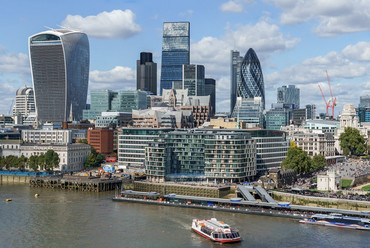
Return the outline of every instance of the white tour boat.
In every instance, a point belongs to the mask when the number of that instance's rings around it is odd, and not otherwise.
[[[237,242],[241,241],[241,238],[239,234],[239,231],[230,227],[229,225],[217,220],[216,218],[213,218],[209,219],[193,219],[192,224],[192,230],[202,236],[213,241],[223,243]]]

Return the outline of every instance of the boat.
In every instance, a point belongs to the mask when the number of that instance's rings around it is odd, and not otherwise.
[[[213,218],[209,219],[193,219],[192,224],[192,230],[198,234],[202,236],[215,242],[225,243],[240,242],[241,238],[238,230],[235,229],[230,227],[229,225],[217,220],[216,218]]]
[[[307,224],[323,225],[325,226],[338,227],[351,229],[370,230],[370,219],[366,218],[361,218],[344,216],[341,214],[336,213],[332,213],[330,214],[315,214],[308,218],[299,221],[300,223]]]

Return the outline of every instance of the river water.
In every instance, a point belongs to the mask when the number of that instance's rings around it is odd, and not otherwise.
[[[31,188],[26,185],[18,185],[6,184],[0,186],[0,247],[96,247],[134,247],[269,247],[370,247],[370,232],[301,224],[295,219],[261,216],[196,209],[146,205],[136,203],[114,202],[111,199],[114,193],[96,193],[74,192],[47,189]],[[192,232],[190,228],[193,218],[210,218],[214,217],[239,229],[243,242],[235,244],[216,244]],[[11,202],[5,202],[5,198],[12,198]],[[36,193],[40,194],[38,198],[33,197]]]

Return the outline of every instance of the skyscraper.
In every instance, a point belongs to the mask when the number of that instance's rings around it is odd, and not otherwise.
[[[210,95],[210,100],[212,109],[211,110],[211,116],[214,116],[216,112],[216,83],[215,79],[209,78],[205,78],[205,96]]]
[[[190,64],[188,65],[182,65],[182,89],[188,89],[188,95],[191,96],[204,96],[205,86],[205,70],[203,65],[198,65]]]
[[[154,94],[155,95],[157,95],[157,64],[153,62],[152,57],[152,53],[145,52],[141,52],[143,53],[140,53],[140,60],[137,60],[137,89],[139,90],[143,90],[148,91]]]
[[[182,81],[182,64],[188,65],[190,61],[190,22],[165,22],[163,26],[163,34],[162,57],[161,73],[160,92],[162,96],[162,89],[171,89],[173,81]]]
[[[34,89],[36,110],[38,122],[44,122],[49,121],[54,122],[58,122],[70,120],[82,120],[82,112],[86,105],[89,71],[89,43],[87,35],[83,33],[66,29],[60,29],[58,30],[51,30],[39,33],[29,37],[29,49],[32,77]]]
[[[263,109],[265,109],[265,93],[263,76],[261,66],[258,58],[254,50],[251,47],[247,52],[243,59],[240,70],[240,80],[238,80],[237,93],[237,97],[248,98],[261,97]]]
[[[28,116],[30,113],[35,112],[34,93],[32,88],[30,87],[25,86],[20,88],[19,88],[16,93],[16,97],[15,102],[13,109],[13,116],[20,115],[24,117]]]
[[[363,95],[365,96],[360,96],[360,102],[359,107],[370,107],[370,95]]]
[[[288,85],[290,86],[286,86],[278,87],[277,92],[277,103],[289,104],[293,104],[294,105],[294,109],[299,109],[300,105],[300,89],[296,88],[295,85]]]
[[[231,62],[230,73],[231,77],[230,82],[230,115],[232,114],[236,102],[237,96],[237,92],[238,80],[240,77],[240,66],[243,59],[243,58],[237,50],[231,50]]]

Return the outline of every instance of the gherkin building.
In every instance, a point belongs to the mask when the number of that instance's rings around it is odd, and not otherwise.
[[[265,93],[263,76],[261,66],[258,58],[254,50],[250,48],[245,55],[241,65],[240,72],[240,77],[238,81],[237,91],[238,97],[247,98],[261,97],[263,110],[265,107]]]

